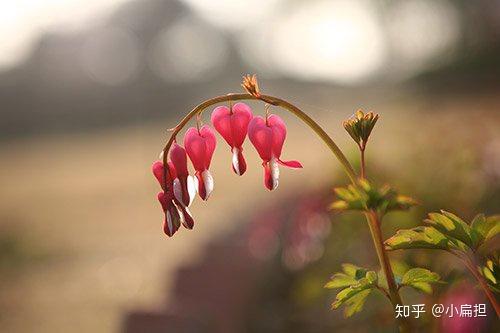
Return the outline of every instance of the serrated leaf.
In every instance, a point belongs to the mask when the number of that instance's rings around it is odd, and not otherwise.
[[[339,188],[334,188],[334,191],[337,196],[341,199],[347,201],[348,201],[358,200],[358,197],[354,195],[351,191],[346,188],[338,187]]]
[[[330,281],[325,284],[325,288],[330,289],[340,288],[347,287],[353,284],[354,283],[356,283],[356,279],[351,276],[348,275],[343,273],[337,273],[332,276]]]
[[[436,273],[426,269],[422,268],[412,268],[405,273],[402,278],[401,285],[411,285],[414,283],[426,282],[428,283],[437,282],[440,280],[440,276]]]
[[[371,287],[369,284],[362,284],[361,286],[355,287],[348,287],[342,290],[337,294],[336,299],[334,303],[332,303],[332,309],[336,309],[346,302],[347,301],[352,297],[358,294],[358,293]]]
[[[341,265],[342,266],[344,273],[337,273],[333,275],[331,280],[324,287],[339,288],[345,288],[338,292],[335,300],[332,304],[332,309],[336,309],[345,304],[346,308],[344,312],[345,316],[350,316],[362,309],[366,296],[369,294],[371,289],[377,286],[378,277],[376,272],[351,264],[347,263]]]
[[[493,274],[492,270],[491,270],[487,267],[483,267],[482,272],[483,270],[483,275],[494,284],[498,283],[497,282],[497,280]]]
[[[448,250],[450,246],[448,238],[440,232],[435,229],[436,228],[425,226],[415,227],[417,228],[399,230],[395,235],[385,241],[385,245],[389,250],[408,249],[424,249],[426,248]]]
[[[374,271],[368,271],[366,274],[366,278],[369,282],[371,284],[376,284],[378,280],[378,276],[376,272]]]
[[[422,268],[412,268],[405,273],[402,278],[400,285],[403,286],[408,286],[423,292],[430,294],[432,293],[431,283],[436,283],[441,282],[438,274],[426,269]]]
[[[360,292],[352,297],[347,301],[345,302],[345,306],[344,315],[346,318],[350,317],[354,314],[361,311],[362,310],[365,303],[368,295],[371,293],[371,289],[367,289]]]
[[[486,218],[487,224],[492,226],[491,227],[488,231],[485,236],[485,241],[486,241],[496,236],[500,233],[500,215],[493,215],[495,216],[490,216]]]
[[[365,276],[367,270],[361,267],[357,266],[353,264],[347,263],[345,263],[341,265],[343,270],[348,276],[350,276],[356,279],[359,279]]]
[[[432,288],[430,283],[424,282],[416,282],[411,285],[413,288],[428,294],[432,294]]]
[[[424,221],[433,226],[442,233],[448,236],[456,239],[471,247],[473,246],[471,238],[470,227],[461,219],[457,216],[451,213],[442,210],[441,213],[429,213],[429,218]]]
[[[489,230],[490,228],[487,223],[487,222],[486,218],[484,214],[477,214],[471,223],[471,237],[473,244],[474,248],[477,248],[484,240],[485,236]]]

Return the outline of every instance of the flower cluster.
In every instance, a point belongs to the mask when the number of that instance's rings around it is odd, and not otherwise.
[[[209,170],[212,157],[216,147],[216,138],[210,126],[206,125],[199,127],[192,127],[187,130],[184,137],[184,148],[175,141],[170,149],[167,166],[160,161],[153,163],[153,172],[163,190],[157,195],[165,214],[164,227],[165,234],[171,236],[177,231],[181,224],[188,229],[193,229],[194,221],[188,207],[189,207],[197,192],[202,200],[207,200],[214,188],[214,180]],[[267,189],[272,190],[278,188],[279,176],[279,165],[294,168],[303,168],[299,161],[281,161],[281,154],[287,131],[284,122],[279,116],[272,114],[267,114],[265,118],[258,116],[253,116],[251,108],[243,102],[228,106],[219,106],[214,109],[211,118],[212,125],[230,147],[232,158],[232,169],[238,175],[243,175],[248,168],[243,153],[243,144],[247,135],[261,158],[264,171],[264,183]],[[195,171],[194,177],[189,174],[187,162],[188,156]]]

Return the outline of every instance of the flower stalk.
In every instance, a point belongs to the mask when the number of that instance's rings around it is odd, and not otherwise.
[[[170,137],[163,150],[163,164],[167,165],[168,152],[175,140],[177,135],[186,125],[194,117],[202,114],[204,110],[216,104],[230,101],[247,100],[260,100],[266,103],[283,108],[293,114],[310,127],[327,146],[337,158],[352,183],[355,185],[357,184],[357,176],[352,166],[343,153],[330,136],[325,132],[321,126],[296,106],[282,99],[272,96],[259,94],[256,96],[249,93],[241,93],[239,94],[231,94],[215,97],[207,100],[201,103],[191,110],[172,130]],[[164,176],[168,173],[167,169]]]
[[[461,258],[467,268],[478,282],[482,290],[483,290],[494,309],[498,317],[500,317],[500,306],[497,301],[495,296],[492,292],[488,285],[484,277],[479,273],[478,268],[474,254],[470,254],[465,256]]]
[[[381,222],[376,213],[372,210],[365,212],[365,214],[376,251],[379,262],[385,276],[389,290],[388,295],[394,309],[395,309],[397,305],[403,305],[394,276],[387,253],[384,247],[384,241],[381,230]],[[407,318],[403,317],[398,317],[399,332],[410,332],[411,330]]]

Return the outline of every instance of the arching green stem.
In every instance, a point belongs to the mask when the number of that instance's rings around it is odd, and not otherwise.
[[[353,168],[343,153],[330,136],[322,129],[320,125],[297,107],[290,103],[282,99],[276,97],[265,95],[261,95],[258,97],[245,93],[239,94],[229,94],[212,98],[201,103],[191,110],[180,122],[176,127],[172,129],[172,133],[163,150],[163,157],[164,171],[165,178],[168,171],[167,164],[168,156],[168,152],[176,137],[176,136],[192,118],[202,113],[207,108],[216,104],[229,101],[246,100],[261,100],[269,104],[283,108],[296,116],[309,126],[329,148],[339,161],[350,180],[355,186],[357,183],[357,177]]]

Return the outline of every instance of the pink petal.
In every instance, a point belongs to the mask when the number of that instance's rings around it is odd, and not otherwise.
[[[268,117],[268,125],[272,128],[273,136],[273,145],[272,147],[273,155],[279,158],[281,155],[282,148],[287,134],[286,126],[283,121],[279,116],[273,114]]]
[[[172,197],[167,194],[161,191],[158,195],[158,199],[162,206],[165,216],[163,227],[164,233],[170,237],[177,231],[180,225],[180,216],[176,206],[173,204]]]
[[[212,123],[217,131],[231,147],[241,147],[246,137],[247,133],[248,125],[253,116],[250,107],[244,103],[239,102],[232,106],[232,114],[228,107],[224,106],[220,106],[214,109],[211,117]]]
[[[176,197],[183,205],[188,206],[191,201],[190,195],[188,189],[188,176],[189,176],[187,164],[187,158],[185,149],[176,143],[174,143],[170,151],[170,156],[171,162],[174,166],[178,177],[174,179],[173,184],[174,193]]]
[[[175,168],[177,175],[179,178],[184,177],[188,175],[187,158],[185,149],[181,146],[176,143],[174,143],[171,148],[170,151],[170,159]]]
[[[200,134],[204,139],[206,144],[205,159],[205,168],[208,169],[210,165],[212,157],[216,147],[216,139],[215,135],[212,130],[208,125],[204,125],[200,130]]]
[[[242,145],[247,135],[248,127],[249,123],[253,116],[250,107],[244,103],[239,102],[235,104],[232,109],[233,109],[233,113],[230,118],[231,124],[232,135],[233,143],[231,146],[240,148]]]
[[[163,163],[161,161],[157,161],[153,163],[152,167],[152,171],[155,177],[163,189],[165,188],[164,183],[163,175],[164,175]]]
[[[205,162],[206,158],[205,156],[207,148],[205,140],[198,132],[197,128],[192,127],[187,130],[184,139],[184,145],[187,153],[192,163],[195,170],[200,171],[204,170],[206,164]]]
[[[153,163],[152,167],[152,171],[155,177],[158,181],[161,187],[165,190],[164,178],[163,177],[164,173],[163,162],[159,161],[157,161]],[[166,180],[169,185],[171,184],[173,178],[171,177],[176,177],[176,174],[175,169],[171,163],[169,161],[168,168],[168,172]]]
[[[278,158],[278,163],[284,166],[295,169],[303,168],[303,167],[299,161],[292,160],[290,161],[283,161],[279,159]]]
[[[214,109],[211,116],[211,120],[213,125],[216,130],[230,146],[234,146],[233,135],[232,137],[231,118],[230,111],[228,107],[224,106],[219,106]]]
[[[273,138],[273,130],[266,125],[265,121],[262,117],[258,116],[252,119],[249,124],[248,129],[248,135],[250,140],[254,146],[263,161],[268,161],[272,158]]]

